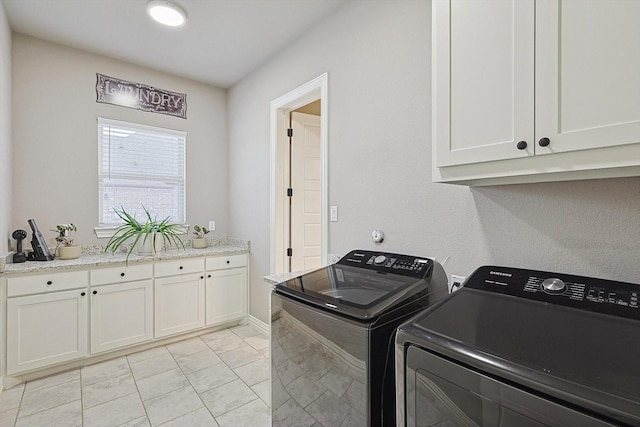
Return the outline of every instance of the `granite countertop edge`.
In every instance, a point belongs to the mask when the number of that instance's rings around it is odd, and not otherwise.
[[[263,281],[268,284],[273,286],[288,280],[292,278],[298,277],[315,270],[318,268],[313,269],[303,270],[298,271],[279,274],[274,274],[263,276]],[[340,260],[341,256],[334,254],[329,254],[327,259],[328,265],[335,264]]]
[[[268,275],[263,277],[263,279],[267,284],[275,285],[290,279],[293,278],[298,277],[313,270],[304,270],[302,271],[292,272],[288,273]]]
[[[124,265],[131,265],[161,261],[187,258],[244,254],[249,253],[249,245],[241,242],[235,242],[232,244],[211,246],[201,249],[194,249],[190,247],[183,249],[171,249],[157,253],[152,256],[144,256],[132,253],[127,262],[126,253],[97,253],[83,254],[79,259],[65,260],[55,259],[51,261],[29,261],[22,263],[10,263],[6,264],[4,273],[0,274],[7,276],[19,274],[45,272],[53,270],[57,271],[74,270],[95,267],[112,267]]]

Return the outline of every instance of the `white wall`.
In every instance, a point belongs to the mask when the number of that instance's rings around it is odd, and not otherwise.
[[[321,74],[329,72],[329,204],[339,206],[339,223],[330,223],[329,252],[340,256],[356,248],[434,256],[441,262],[448,258],[447,274],[469,275],[480,264],[501,264],[640,282],[640,179],[636,178],[474,188],[431,183],[430,2],[422,0],[353,1],[230,90],[229,105],[231,234],[252,239],[251,314],[266,322],[268,318],[268,287],[261,278],[269,273],[269,102]],[[375,247],[369,236],[374,228],[385,230],[386,238],[383,244]]]
[[[12,230],[10,230],[11,221],[12,169],[12,161],[11,100],[11,32],[2,3],[0,3],[0,237],[0,257],[5,257],[9,251],[9,241]]]
[[[76,242],[82,245],[100,243],[93,232],[98,218],[97,169],[97,116],[187,131],[187,221],[191,224],[208,224],[207,220],[216,220],[215,236],[227,236],[229,223],[227,200],[228,195],[226,91],[211,86],[14,33],[13,40],[13,93],[14,163],[13,228],[21,227],[29,231],[27,220],[34,217],[44,234],[52,243],[56,233],[45,233],[59,223],[73,222],[79,227]],[[103,74],[187,94],[187,119],[145,112],[117,106],[96,103],[96,73]]]

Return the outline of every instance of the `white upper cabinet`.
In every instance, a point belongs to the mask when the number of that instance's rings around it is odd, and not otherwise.
[[[433,89],[434,119],[433,123],[437,167],[521,157],[533,154],[534,108],[534,0],[452,0],[434,2],[434,33],[433,38],[434,82]],[[518,150],[517,143],[524,140],[527,146]]]
[[[536,2],[536,155],[636,143],[640,142],[640,2],[635,0],[543,1]],[[545,148],[538,145],[539,138],[549,137],[550,143]]]
[[[433,181],[472,184],[494,184],[640,175],[640,49],[640,1],[620,0],[481,0],[434,0],[433,5]]]

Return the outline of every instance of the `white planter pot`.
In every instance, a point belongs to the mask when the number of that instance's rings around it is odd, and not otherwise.
[[[145,236],[141,236],[137,246],[138,248],[137,250],[139,255],[154,255],[158,252],[162,251],[163,247],[163,241],[162,237],[152,234],[148,234],[145,241]],[[153,246],[155,241],[155,247]]]
[[[196,238],[192,239],[192,247],[196,249],[207,248],[208,246],[208,240],[205,238]]]
[[[75,245],[73,246],[62,246],[58,247],[57,254],[57,258],[63,260],[76,259],[81,256],[81,246]]]

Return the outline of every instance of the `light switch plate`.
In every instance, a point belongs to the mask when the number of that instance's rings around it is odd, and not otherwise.
[[[333,222],[337,222],[338,220],[338,207],[336,206],[330,206],[330,221]]]
[[[209,231],[215,231],[215,221],[209,221],[209,228],[208,226]]]

